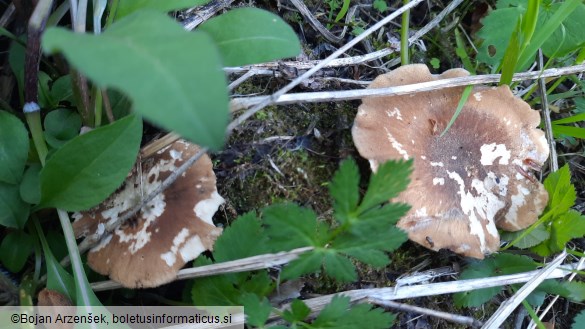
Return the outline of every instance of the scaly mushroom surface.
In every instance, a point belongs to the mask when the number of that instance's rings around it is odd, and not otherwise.
[[[205,154],[166,190],[144,206],[139,213],[105,237],[88,253],[88,264],[94,270],[130,288],[154,287],[172,281],[180,269],[188,262],[194,259],[205,250],[211,250],[216,239],[223,231],[213,225],[212,217],[224,200],[217,192],[215,176],[210,158]],[[87,236],[104,229],[104,224],[117,219],[157,188],[169,175],[191,157],[199,151],[199,147],[183,140],[178,140],[144,161],[126,180],[121,188],[108,199],[98,206],[88,211],[74,214],[75,221],[73,227],[77,236]]]
[[[444,136],[440,136],[455,112],[464,88],[451,88],[407,95],[365,98],[357,113],[352,131],[354,142],[360,154],[369,161],[374,172],[379,164],[391,159],[413,159],[414,167],[410,185],[395,201],[409,203],[413,208],[399,221],[398,226],[407,232],[410,239],[432,250],[447,249],[466,256],[481,258],[499,249],[500,240],[497,228],[512,231],[523,229],[535,222],[547,203],[548,195],[542,184],[532,175],[532,170],[539,170],[548,157],[549,151],[544,133],[536,128],[540,121],[539,114],[526,103],[513,95],[507,86],[494,87],[476,86],[472,91],[459,116]],[[466,76],[468,72],[462,69],[453,69],[436,76],[431,74],[425,65],[416,64],[404,66],[376,78],[369,88],[382,88]]]

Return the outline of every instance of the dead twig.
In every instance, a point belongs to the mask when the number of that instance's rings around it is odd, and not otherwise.
[[[234,0],[214,0],[200,7],[193,8],[186,11],[185,14],[191,16],[182,22],[183,26],[186,30],[190,31],[213,16],[219,11],[224,9],[233,3]]]

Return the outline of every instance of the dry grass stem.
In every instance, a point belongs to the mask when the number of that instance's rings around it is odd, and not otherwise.
[[[186,30],[190,31],[202,23],[208,20],[218,12],[228,7],[235,0],[214,0],[202,6],[193,8],[186,11],[185,12],[186,15],[191,16],[182,22],[183,26]]]
[[[500,78],[500,74],[484,75],[461,77],[394,87],[373,89],[357,90],[331,91],[288,94],[280,96],[272,103],[275,105],[280,105],[317,102],[325,102],[351,100],[361,99],[365,97],[400,95],[422,92],[446,88],[495,83],[499,82]],[[534,79],[556,77],[578,73],[585,71],[585,64],[581,64],[562,68],[555,68],[542,71],[526,72],[515,74],[512,81],[522,81]],[[232,99],[231,106],[232,111],[249,108],[273,98],[273,96],[259,96],[255,97],[245,97]]]

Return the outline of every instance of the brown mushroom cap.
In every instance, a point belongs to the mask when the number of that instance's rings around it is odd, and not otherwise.
[[[88,265],[97,272],[109,276],[128,288],[154,287],[168,282],[174,279],[178,271],[189,261],[194,259],[205,250],[211,250],[215,240],[220,234],[222,230],[213,225],[212,217],[224,200],[217,192],[215,176],[210,158],[205,154],[166,190],[144,206],[142,211],[105,237],[88,253]],[[136,169],[116,193],[97,207],[86,212],[73,214],[76,219],[73,226],[77,236],[86,236],[103,229],[104,223],[115,220],[153,191],[174,171],[199,150],[199,146],[180,140],[159,151],[141,163],[141,174]]]
[[[513,95],[507,86],[493,87],[478,86],[474,88],[459,116],[444,136],[440,137],[456,109],[464,88],[451,88],[408,95],[366,98],[359,108],[352,131],[354,142],[360,154],[369,161],[374,172],[379,164],[391,159],[414,159],[414,167],[410,185],[395,201],[405,202],[413,206],[408,214],[399,221],[398,226],[407,231],[410,239],[430,249],[437,250],[445,248],[466,256],[478,258],[498,250],[500,241],[497,228],[514,231],[524,228],[535,222],[548,201],[548,195],[543,186],[530,173],[541,168],[549,153],[544,133],[536,128],[540,121],[539,113],[531,109],[528,104]],[[404,66],[376,78],[369,88],[380,88],[432,81],[469,75],[467,71],[460,69],[450,70],[438,76],[431,75],[427,67],[421,64]]]

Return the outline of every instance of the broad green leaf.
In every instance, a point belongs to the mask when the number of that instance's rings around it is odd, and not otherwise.
[[[29,166],[26,170],[20,185],[19,190],[21,198],[26,202],[30,204],[38,204],[40,201],[40,171],[42,167],[36,163]]]
[[[582,310],[581,312],[577,314],[573,320],[573,325],[572,323],[571,329],[580,329],[585,328],[585,310]]]
[[[557,171],[550,174],[544,181],[544,186],[549,195],[549,202],[546,211],[552,211],[554,215],[566,213],[574,204],[576,199],[576,192],[574,187],[571,183],[571,175],[568,163]]]
[[[65,144],[65,143],[78,135],[81,127],[81,118],[78,113],[65,109],[58,109],[48,113],[45,118],[44,123],[45,132],[44,130],[45,139],[50,146],[54,148],[59,148]]]
[[[186,138],[204,146],[217,150],[223,143],[228,117],[228,99],[226,81],[220,61],[220,56],[213,42],[205,33],[185,31],[180,25],[164,14],[151,11],[138,11],[115,23],[106,31],[99,36],[75,33],[59,28],[48,28],[43,37],[43,49],[50,53],[61,52],[71,64],[86,75],[100,87],[111,87],[124,91],[133,101],[133,109],[154,124],[176,132]]]
[[[29,142],[28,133],[23,123],[16,117],[4,111],[0,111],[0,182],[15,184],[19,183],[23,174],[27,158],[29,147]]]
[[[341,296],[335,296],[327,306],[321,311],[319,315],[311,325],[311,328],[317,329],[326,328],[339,328],[348,329],[353,328],[376,329],[383,329],[390,328],[395,319],[394,315],[386,312],[382,309],[376,308],[366,303],[354,305],[350,307],[350,302],[349,297]]]
[[[24,228],[29,215],[30,205],[22,200],[20,196],[19,186],[0,182],[0,225],[13,228]]]
[[[163,1],[157,0],[119,0],[118,6],[115,15],[115,19],[118,20],[140,9],[149,9],[158,11],[162,13],[204,5],[211,0],[167,0]]]
[[[261,301],[257,295],[249,293],[245,293],[240,299],[241,303],[244,307],[245,312],[246,316],[246,324],[257,327],[261,327],[265,324],[269,317],[272,310],[272,306],[266,297],[263,297]]]
[[[332,203],[335,210],[335,216],[342,224],[347,222],[349,214],[357,208],[359,200],[359,180],[360,182],[359,170],[354,160],[346,160],[341,163],[339,170],[335,174],[329,186],[329,190],[334,202]]]
[[[460,275],[460,280],[482,278],[494,276],[512,274],[536,269],[536,264],[528,257],[502,253],[489,258],[482,261],[478,261],[468,266]],[[493,287],[489,288],[480,289],[454,294],[455,305],[458,307],[478,307],[488,301],[501,291],[503,287]]]
[[[585,29],[585,22],[582,17],[585,17],[585,4],[581,3],[564,21],[558,29],[546,40],[542,46],[543,52],[547,57],[562,57],[575,50],[584,46],[585,44],[585,36],[583,32]],[[547,19],[550,18],[551,14],[562,4],[560,3],[551,4],[551,10],[545,11],[543,16]]]
[[[311,210],[291,203],[275,205],[265,208],[262,215],[264,223],[267,225],[266,232],[269,238],[269,244],[277,251],[283,251],[301,247],[312,246],[318,247],[323,245],[324,242],[322,236],[327,230],[323,223],[317,221],[317,215]]]
[[[9,270],[14,273],[21,271],[25,264],[27,259],[32,251],[33,241],[30,235],[20,229],[9,233],[4,237],[0,246],[0,259],[5,267]]]
[[[305,274],[310,273],[314,273],[319,271],[322,264],[323,253],[319,252],[310,252],[308,253],[302,254],[295,260],[285,266],[281,274],[281,278],[286,280],[295,279]]]
[[[550,233],[542,225],[537,227],[533,230],[527,235],[523,238],[514,244],[515,247],[522,249],[533,247],[546,240],[550,237]],[[523,231],[519,231],[515,232],[501,232],[500,237],[502,241],[514,241],[517,237],[521,235]]]
[[[349,259],[333,251],[325,252],[324,263],[324,268],[327,275],[331,277],[340,282],[348,282],[353,281],[357,279],[357,273],[355,267]]]
[[[215,42],[226,66],[239,66],[269,61],[298,55],[300,51],[300,44],[294,31],[279,17],[269,12],[254,8],[232,9],[228,12],[213,18],[201,25],[197,30],[207,32]]]
[[[50,92],[50,96],[55,108],[60,102],[67,101],[73,103],[74,101],[72,84],[70,75],[64,75],[55,80],[52,85]]]
[[[505,7],[501,8],[498,2],[498,9],[491,11],[482,21],[483,26],[477,35],[484,40],[478,50],[477,60],[491,66],[496,67],[501,63],[503,58],[511,36],[514,30],[519,17],[523,14],[525,7]]]
[[[555,137],[559,137],[563,135],[570,136],[577,138],[585,139],[585,128],[578,127],[553,124],[552,127],[553,133]]]
[[[556,251],[561,251],[571,239],[585,237],[585,217],[579,212],[571,209],[555,219],[552,223],[552,242],[556,247]]]
[[[250,212],[238,217],[230,226],[226,228],[216,241],[214,245],[214,258],[216,262],[222,262],[249,257],[269,252],[266,245],[267,236],[263,232],[260,222],[254,213]]]
[[[360,214],[379,204],[383,203],[396,196],[407,187],[410,181],[409,177],[412,171],[412,160],[406,161],[401,160],[397,161],[391,160],[379,166],[377,172],[372,175],[369,184],[368,189],[358,209]]]
[[[49,158],[45,166],[41,171],[41,200],[39,208],[55,207],[69,211],[84,210],[96,205],[102,201],[118,188],[123,181],[135,162],[139,148],[142,135],[142,124],[139,117],[132,115],[109,125],[101,127],[75,138],[56,151],[53,156]]]

